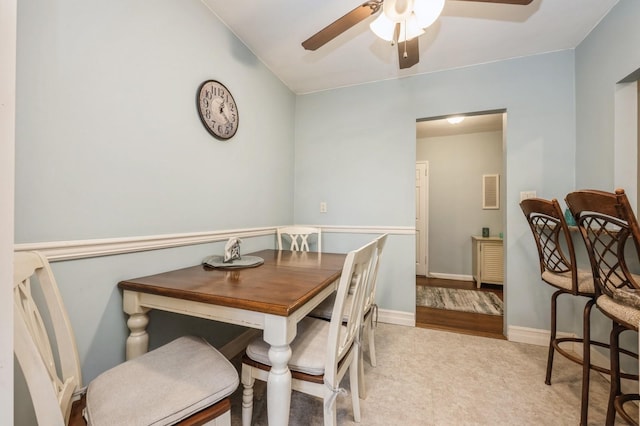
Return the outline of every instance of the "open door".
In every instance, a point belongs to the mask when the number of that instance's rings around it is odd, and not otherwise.
[[[427,218],[428,212],[428,162],[416,162],[416,192],[415,196],[416,202],[416,221],[415,225],[416,233],[416,275],[427,276],[428,272],[428,251],[427,247],[428,235],[428,222]]]

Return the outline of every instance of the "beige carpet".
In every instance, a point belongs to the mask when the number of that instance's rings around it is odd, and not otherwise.
[[[560,356],[556,357],[551,387],[544,384],[547,348],[492,339],[418,328],[379,324],[376,333],[378,367],[372,368],[365,359],[365,373],[369,397],[361,402],[363,426],[418,425],[577,425],[579,421],[581,367]],[[322,405],[320,400],[293,391],[290,425],[322,425]],[[604,425],[608,384],[598,373],[592,372],[589,425]],[[266,406],[266,384],[256,380],[253,425],[267,425]],[[349,396],[342,396],[338,398],[338,424],[343,425],[354,425]],[[241,425],[241,402],[242,384],[232,399],[232,426]],[[343,385],[348,388],[348,377]]]

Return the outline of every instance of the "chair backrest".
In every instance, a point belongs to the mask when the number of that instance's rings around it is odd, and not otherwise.
[[[578,278],[575,251],[569,228],[557,199],[547,200],[539,198],[524,199],[520,204],[522,210],[527,220],[535,240],[539,256],[539,264],[541,275],[546,271],[557,274],[570,272],[572,280],[572,290],[573,294],[578,294]],[[563,238],[566,245],[568,256],[564,253],[562,243]]]
[[[603,294],[612,297],[615,289],[623,287],[632,288],[638,287],[627,267],[625,252],[625,246],[630,237],[634,240],[637,253],[640,246],[640,229],[637,221],[624,190],[618,188],[615,193],[595,190],[585,190],[569,193],[566,197],[567,204],[576,220],[586,246],[592,268],[592,272],[596,283],[596,295]]]
[[[292,226],[290,227],[285,227],[277,228],[277,236],[278,250],[283,250],[283,237],[290,239],[290,246],[289,250],[294,251],[303,251],[307,252],[310,251],[309,242],[310,236],[316,234],[316,251],[321,252],[321,228],[312,227]]]
[[[366,313],[375,303],[375,295],[378,271],[379,270],[380,262],[388,234],[384,234],[379,237],[375,239],[376,245],[376,249],[373,262],[372,263],[372,270],[370,274],[365,293],[365,297],[364,306],[363,312]]]
[[[74,335],[55,280],[47,260],[38,252],[17,252],[14,256],[14,352],[25,377],[39,424],[63,425],[68,423],[74,393],[82,384],[80,364]],[[47,329],[48,324],[52,330],[52,336],[55,344],[52,346]],[[36,303],[46,304],[39,309]],[[41,314],[46,315],[44,320]]]
[[[373,241],[358,249],[349,252],[345,260],[337,291],[329,329],[329,334],[327,346],[327,353],[324,378],[326,384],[333,388],[338,388],[337,377],[338,363],[351,348],[359,332],[362,320],[366,288],[370,273],[377,242]],[[346,301],[350,288],[352,288],[353,303],[347,304]],[[346,315],[348,319],[343,323],[346,308],[350,310]]]

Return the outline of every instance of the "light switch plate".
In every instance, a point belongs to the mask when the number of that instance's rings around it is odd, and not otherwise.
[[[531,190],[533,191],[521,191],[520,194],[520,201],[530,198],[534,198],[537,196],[535,190]]]

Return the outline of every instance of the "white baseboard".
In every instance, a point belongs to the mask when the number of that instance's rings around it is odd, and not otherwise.
[[[542,346],[548,346],[550,337],[550,331],[548,330],[536,329],[524,327],[513,326],[509,326],[507,332],[507,337],[509,341],[520,343],[524,343]],[[558,337],[574,337],[576,334],[562,333],[558,332]]]
[[[429,272],[428,276],[433,278],[446,279],[464,281],[473,281],[473,276],[471,275],[467,275],[451,274],[443,273]]]
[[[384,323],[415,327],[415,313],[410,312],[379,309],[378,314],[378,321]]]

